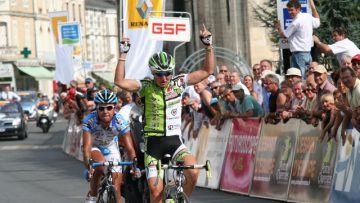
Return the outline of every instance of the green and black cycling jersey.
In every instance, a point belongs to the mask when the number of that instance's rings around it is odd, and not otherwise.
[[[140,95],[143,99],[144,103],[144,114],[145,118],[144,131],[145,137],[158,136],[181,136],[181,110],[182,106],[181,101],[181,97],[187,85],[187,74],[184,74],[173,77],[167,86],[163,88],[158,87],[154,80],[141,80],[139,81],[141,85],[140,91]]]

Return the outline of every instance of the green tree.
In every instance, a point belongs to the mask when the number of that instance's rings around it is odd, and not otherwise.
[[[314,30],[315,34],[324,42],[331,44],[333,43],[332,36],[332,31],[335,27],[344,26],[348,31],[348,37],[356,44],[360,47],[360,0],[314,0],[314,4],[315,3],[320,16],[321,24],[320,28]],[[276,0],[267,0],[267,2],[263,5],[256,4],[254,1],[253,6],[253,10],[255,14],[256,19],[261,22],[263,27],[269,28],[270,39],[276,47],[278,45],[279,37],[274,27],[274,19],[277,19],[277,9]]]
[[[315,4],[320,15],[321,23],[320,28],[316,29],[315,32],[322,40],[328,43],[332,43],[331,30],[336,27],[342,26],[348,29],[349,33],[349,38],[354,41],[357,45],[360,45],[360,0],[315,0]],[[262,26],[269,28],[270,40],[276,44],[278,43],[278,34],[274,28],[275,20],[277,19],[277,15],[276,0],[269,0],[262,5],[253,2],[253,11],[257,20],[262,23]]]

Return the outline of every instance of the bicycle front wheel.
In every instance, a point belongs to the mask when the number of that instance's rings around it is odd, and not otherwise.
[[[118,199],[116,191],[114,186],[110,186],[109,188],[104,190],[100,190],[98,194],[97,203],[118,203]]]
[[[112,187],[109,187],[107,197],[107,203],[118,203],[118,196],[117,194],[114,186],[110,186]]]
[[[175,203],[190,203],[189,199],[185,193],[183,192],[177,194],[177,199],[176,197]]]

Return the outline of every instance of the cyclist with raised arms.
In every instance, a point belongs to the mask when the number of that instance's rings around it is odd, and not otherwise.
[[[183,160],[185,165],[197,164],[194,156],[190,153],[182,142],[181,135],[181,96],[186,86],[196,84],[209,76],[214,70],[214,56],[211,33],[204,26],[200,33],[200,38],[205,47],[205,61],[204,66],[200,69],[190,73],[173,76],[175,65],[175,61],[173,57],[165,52],[160,52],[156,53],[150,58],[148,63],[154,78],[149,80],[145,79],[141,80],[125,79],[125,62],[127,54],[130,48],[130,39],[124,38],[120,45],[121,54],[116,69],[115,80],[115,84],[125,90],[132,92],[140,91],[140,95],[144,100],[144,116],[145,155],[145,167],[147,167],[147,178],[150,191],[151,203],[158,203],[162,202],[163,181],[158,181],[158,173],[156,168],[157,160],[161,160],[165,154],[170,154],[173,160]],[[186,178],[184,190],[189,197],[195,187],[198,176],[198,170],[186,170],[185,174]]]
[[[115,106],[117,102],[117,98],[115,94],[109,90],[105,89],[97,93],[94,100],[96,107],[96,111],[93,111],[84,118],[82,127],[83,131],[83,156],[85,167],[89,169],[90,159],[96,162],[115,161],[121,161],[121,158],[118,143],[118,139],[122,139],[130,159],[134,161],[135,155],[135,151],[132,144],[129,126],[125,119],[120,114],[115,112]],[[93,175],[90,181],[90,190],[86,199],[86,203],[96,203],[97,190],[104,172],[104,167],[98,167],[93,171],[88,172]],[[121,202],[121,197],[120,186],[122,181],[121,166],[114,166],[112,175],[115,188],[118,195],[118,202]]]

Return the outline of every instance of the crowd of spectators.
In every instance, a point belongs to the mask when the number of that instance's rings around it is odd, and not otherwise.
[[[65,119],[70,119],[72,114],[75,114],[76,124],[79,125],[82,123],[84,117],[96,108],[96,104],[94,102],[94,98],[97,92],[108,87],[104,83],[100,83],[96,86],[92,78],[86,78],[84,82],[85,87],[80,87],[77,81],[72,80],[69,85],[64,91],[60,93],[60,98],[62,109],[63,114]],[[122,91],[116,86],[114,86],[110,89],[118,96],[118,103],[116,106],[116,111],[121,111],[123,116],[128,120],[131,113],[136,112],[137,116],[141,110],[136,107],[139,105],[135,105],[135,102],[140,103],[138,95],[128,93],[130,92]]]
[[[352,57],[352,67],[345,66],[341,66],[331,73],[321,64],[314,61],[309,64],[304,79],[299,68],[289,68],[286,73],[284,78],[272,71],[272,63],[268,60],[264,60],[269,68],[262,69],[261,62],[252,66],[252,75],[246,75],[242,76],[237,72],[231,70],[225,65],[219,66],[218,72],[213,76],[193,86],[188,87],[183,95],[183,118],[185,126],[190,125],[189,136],[197,137],[197,134],[203,122],[207,125],[213,125],[220,130],[225,119],[236,118],[264,117],[264,122],[270,124],[276,124],[280,122],[286,123],[291,118],[301,119],[307,123],[317,127],[321,122],[322,134],[318,137],[322,141],[327,135],[327,140],[337,139],[337,132],[340,127],[342,140],[344,143],[346,136],[346,129],[353,125],[356,129],[360,130],[360,97],[360,82],[356,73],[357,68],[360,63],[360,53]]]

